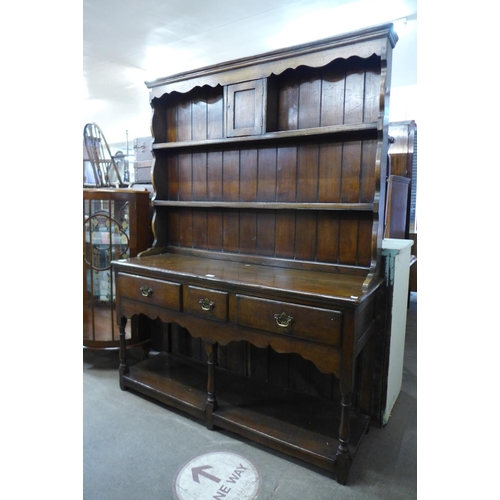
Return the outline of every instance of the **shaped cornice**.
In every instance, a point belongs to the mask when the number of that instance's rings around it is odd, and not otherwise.
[[[222,86],[238,82],[268,77],[272,74],[278,75],[288,69],[295,69],[299,66],[320,67],[324,66],[336,59],[345,59],[356,56],[365,59],[375,54],[385,60],[388,49],[388,43],[393,49],[398,39],[391,23],[304,44],[210,66],[192,71],[184,72],[145,83],[151,92],[150,99],[158,98],[165,94],[173,92],[185,93],[196,87],[207,85],[211,87]]]

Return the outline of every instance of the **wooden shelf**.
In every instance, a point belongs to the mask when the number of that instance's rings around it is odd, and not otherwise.
[[[340,125],[291,130],[284,131],[270,132],[260,135],[203,140],[196,140],[177,142],[165,142],[153,144],[153,150],[157,151],[167,149],[200,148],[215,146],[228,146],[240,144],[252,144],[260,142],[278,141],[311,138],[318,138],[335,135],[343,135],[356,134],[358,140],[360,133],[378,132],[378,122],[370,122],[372,123],[349,125]]]
[[[195,208],[217,208],[240,209],[259,209],[282,210],[314,210],[347,211],[364,211],[373,212],[377,208],[376,204],[370,203],[302,203],[292,202],[288,203],[276,202],[235,202],[213,201],[183,201],[155,200],[153,203],[155,207],[159,207],[163,206],[170,207]]]
[[[218,407],[213,416],[214,425],[230,431],[289,455],[304,460],[331,472],[335,472],[335,454],[339,444],[338,431],[340,420],[339,404],[273,387],[268,384],[216,368],[216,390]],[[123,382],[126,387],[140,392],[187,413],[201,420],[205,419],[204,409],[207,397],[207,365],[185,358],[162,353],[129,368],[130,372],[123,377]],[[369,425],[369,417],[353,412],[351,416],[351,437],[348,447],[352,458],[355,454]]]

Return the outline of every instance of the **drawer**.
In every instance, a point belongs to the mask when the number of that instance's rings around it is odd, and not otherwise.
[[[201,316],[221,321],[227,321],[228,301],[228,293],[224,291],[215,290],[193,286],[187,286],[185,305],[185,311]]]
[[[181,285],[177,283],[134,275],[118,274],[118,280],[117,284],[120,296],[126,298],[174,310],[181,310]]]
[[[338,311],[307,306],[240,295],[236,295],[236,321],[238,325],[290,336],[313,340],[340,347],[341,335],[342,313]]]

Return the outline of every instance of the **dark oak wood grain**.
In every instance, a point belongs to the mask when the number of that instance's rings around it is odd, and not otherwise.
[[[204,420],[208,428],[222,427],[329,470],[344,485],[370,417],[357,411],[370,406],[371,377],[377,363],[370,363],[374,337],[383,338],[384,313],[380,252],[384,221],[387,138],[387,109],[391,53],[397,39],[391,24],[185,73],[147,83],[151,91],[154,164],[154,245],[136,258],[115,261],[121,339],[125,341],[126,318],[144,315],[170,325],[166,345],[170,351],[129,369],[125,349],[121,349],[120,387],[137,390]],[[364,360],[362,368],[357,367],[358,357]],[[207,363],[204,371],[196,361]]]

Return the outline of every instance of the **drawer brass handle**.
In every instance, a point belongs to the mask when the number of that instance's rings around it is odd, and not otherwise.
[[[141,286],[140,289],[142,296],[146,297],[150,297],[152,295],[153,291],[150,287],[146,286]]]
[[[274,317],[278,326],[285,328],[289,327],[292,323],[293,321],[293,317],[289,316],[284,312],[280,314],[275,314]]]
[[[214,309],[215,303],[207,298],[206,298],[198,300],[200,305],[201,305],[202,310],[206,311],[210,311]]]

